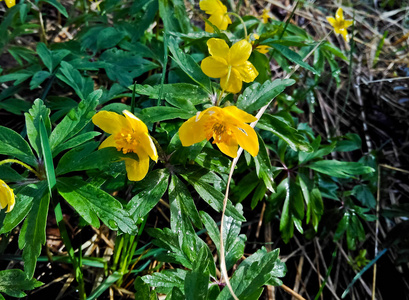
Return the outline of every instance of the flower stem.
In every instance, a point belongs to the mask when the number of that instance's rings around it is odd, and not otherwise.
[[[232,12],[228,12],[228,14],[233,16],[239,19],[243,26],[245,37],[246,41],[247,39],[247,31],[246,26],[243,19],[237,14]]]
[[[34,169],[30,166],[18,160],[14,159],[6,159],[1,161],[0,160],[0,165],[2,165],[8,163],[15,163],[19,164],[27,169],[33,173],[39,178],[43,177]]]

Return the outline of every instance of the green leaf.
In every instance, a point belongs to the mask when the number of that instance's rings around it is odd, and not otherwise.
[[[41,99],[36,99],[32,107],[29,111],[29,113],[24,113],[25,117],[27,130],[27,135],[29,139],[30,143],[33,148],[37,153],[40,158],[43,157],[40,138],[40,131],[39,133],[40,127],[41,119],[44,120],[45,129],[47,134],[51,131],[51,123],[49,118],[50,110],[46,107]]]
[[[304,205],[303,200],[299,186],[290,178],[283,180],[286,193],[280,221],[280,230],[282,233],[282,238],[285,243],[287,243],[293,235],[294,231],[294,224],[300,233],[303,233],[302,225],[302,221],[304,217]]]
[[[41,144],[42,152],[43,154],[45,167],[49,190],[50,194],[52,193],[52,190],[56,183],[56,179],[55,174],[53,160],[49,143],[48,137],[44,123],[44,122],[41,116],[40,119],[39,129]]]
[[[311,220],[311,223],[317,233],[318,230],[318,225],[322,216],[324,212],[324,206],[320,191],[318,188],[314,188],[311,192],[310,197],[310,201],[307,206],[307,216],[306,223],[309,224]]]
[[[85,78],[81,76],[80,72],[76,69],[69,63],[62,61],[58,73],[56,74],[57,78],[64,82],[68,85],[72,87],[78,96],[81,100],[85,100],[88,96],[93,91],[94,85],[93,80],[89,77]]]
[[[9,269],[0,271],[0,292],[8,295],[12,297],[22,298],[26,296],[26,293],[22,292],[25,290],[32,290],[43,285],[43,283],[33,278],[29,279],[24,272],[18,269]]]
[[[283,140],[295,151],[304,151],[308,152],[312,150],[311,146],[305,138],[295,129],[285,122],[279,117],[272,115],[268,114],[264,114],[257,125],[261,129],[271,132],[276,135]]]
[[[259,298],[263,290],[263,285],[273,285],[278,286],[283,283],[277,277],[283,277],[287,271],[284,263],[282,263],[278,257],[279,253],[279,249],[269,252],[263,247],[262,248],[242,262],[234,273],[230,280],[233,290],[238,298],[241,300],[254,300]],[[228,289],[224,288],[219,295],[216,300],[232,300],[233,298]]]
[[[223,228],[223,240],[225,251],[226,268],[229,270],[236,264],[237,260],[243,256],[244,252],[245,243],[247,239],[245,234],[240,234],[242,222],[236,220],[230,217],[225,217],[225,220]],[[209,235],[216,247],[220,254],[220,232],[218,227],[212,217],[205,212],[201,211],[200,213],[204,224],[207,230]],[[242,212],[242,208],[241,204],[237,204],[236,208]]]
[[[51,52],[44,43],[38,43],[36,49],[37,53],[46,67],[47,67],[50,73],[53,71],[52,57]]]
[[[144,218],[156,205],[159,201],[167,189],[168,185],[169,177],[169,172],[165,169],[161,169],[159,170],[155,170],[149,173],[142,181],[138,182],[138,189],[142,190],[132,198],[127,205],[127,209],[131,217],[136,221],[140,218]]]
[[[29,145],[19,134],[12,130],[6,127],[0,126],[0,154],[14,157],[32,166],[37,167],[37,161]]]
[[[115,271],[110,275],[95,289],[92,292],[87,298],[87,300],[94,300],[96,299],[119,279],[123,277],[123,273],[122,275],[119,271]]]
[[[354,175],[359,175],[366,174],[376,171],[372,168],[364,165],[360,163],[354,162],[349,162],[333,160],[322,160],[320,161],[313,162],[308,165],[308,167],[316,171],[327,175],[336,177],[341,178],[354,178],[353,174]]]
[[[137,277],[134,282],[135,294],[135,300],[157,300],[156,292],[155,291],[151,291],[149,285],[143,282],[144,281],[140,278],[142,277]]]
[[[257,82],[253,84],[244,90],[243,94],[240,95],[237,101],[237,108],[241,109],[250,113],[257,110],[266,105],[285,90],[289,86],[293,85],[296,81],[292,79],[276,79],[278,80],[264,82],[262,85]]]
[[[167,294],[171,292],[174,287],[180,288],[179,289],[184,291],[184,286],[185,278],[187,274],[187,270],[177,269],[172,270],[165,270],[159,273],[159,272],[154,273],[151,275],[147,275],[142,277],[143,281],[151,286],[156,287],[156,292]]]
[[[48,3],[55,7],[59,12],[67,18],[69,18],[68,14],[65,8],[61,3],[56,0],[40,0],[40,1]]]
[[[88,132],[84,133],[72,138],[65,142],[60,144],[54,148],[53,153],[54,158],[56,156],[61,152],[65,150],[74,148],[87,142],[97,136],[101,135],[101,133],[92,131],[93,132]]]
[[[204,74],[199,66],[190,55],[185,54],[180,48],[176,41],[173,37],[169,37],[169,50],[171,51],[173,59],[177,64],[190,78],[201,86],[209,95],[212,91],[210,79]]]
[[[376,200],[368,186],[363,184],[362,184],[354,186],[352,191],[352,195],[353,195],[365,206],[373,209],[376,205]]]
[[[58,146],[63,142],[74,136],[78,133],[90,122],[92,118],[95,113],[95,109],[98,104],[98,100],[102,95],[102,90],[97,90],[89,94],[87,98],[79,103],[77,109],[70,111],[64,118],[54,129],[50,136],[50,146],[53,152],[54,156],[59,153],[54,150]]]
[[[227,157],[222,155],[220,151],[210,148],[203,148],[197,156],[195,156],[194,161],[200,166],[215,172],[227,174],[230,172],[230,161]],[[189,149],[193,149],[190,147],[183,147]]]
[[[187,274],[184,285],[185,298],[183,299],[190,300],[207,300],[209,282],[210,278],[210,274],[208,268],[209,260],[214,258],[210,254],[205,244],[200,250],[197,258],[193,266],[193,269]]]
[[[356,134],[352,133],[349,133],[344,136],[341,138],[345,138],[344,140],[340,140],[336,142],[336,146],[334,150],[335,151],[346,152],[361,149],[362,143],[360,136]]]
[[[195,204],[188,190],[184,184],[176,175],[172,175],[168,193],[169,193],[169,199],[171,212],[171,220],[173,223],[174,219],[172,216],[179,214],[179,212],[189,216],[193,223],[197,228],[201,228],[202,226],[201,220]]]
[[[15,201],[15,207],[8,213],[7,213],[0,230],[0,234],[9,232],[17,226],[29,213],[33,206],[34,200],[38,201],[38,199],[41,199],[43,195],[46,190],[47,186],[45,181],[41,181],[40,183],[36,184],[31,184],[24,187],[22,189],[16,190]]]
[[[38,256],[40,255],[42,246],[46,241],[46,233],[45,231],[49,205],[50,195],[46,193],[40,198],[33,199],[33,205],[21,229],[18,243],[20,249],[23,249],[23,253],[24,267],[27,278],[33,277]]]
[[[148,123],[152,123],[179,118],[182,119],[188,119],[194,115],[195,114],[178,108],[162,106],[154,106],[156,107],[151,107],[143,109],[142,112],[143,117],[145,122]]]
[[[329,145],[327,145],[321,146],[321,136],[319,136],[313,140],[311,144],[312,149],[313,147],[313,152],[308,153],[304,152],[300,152],[298,153],[299,157],[299,162],[301,163],[305,163],[311,160],[318,158],[322,158],[327,155],[333,151],[334,151],[335,146],[335,142],[334,142]]]
[[[137,232],[137,226],[127,211],[123,209],[122,204],[112,196],[100,189],[90,184],[86,183],[81,179],[73,177],[74,178],[59,178],[57,182],[57,189],[61,196],[90,224],[95,227],[99,227],[99,222],[97,216],[112,230],[122,230],[123,232],[133,234]]]
[[[4,165],[0,165],[0,169],[1,179],[6,182],[14,182],[23,181],[26,179],[11,167],[10,165],[2,164]]]
[[[124,37],[124,33],[120,31],[113,27],[107,27],[99,32],[97,39],[97,50],[100,50],[115,47]]]
[[[288,47],[276,44],[271,44],[271,46],[289,60],[294,63],[299,65],[304,68],[310,71],[314,74],[318,74],[317,70],[316,70],[305,62],[303,60],[301,56],[297,53],[289,49]]]
[[[166,100],[188,101],[194,105],[201,104],[209,101],[209,95],[200,87],[192,84],[184,83],[176,83],[172,84],[164,84],[163,86],[157,85],[153,86],[147,85],[143,85],[135,84],[135,92],[141,95],[145,95],[153,99],[158,99],[160,90],[162,87],[162,98]],[[128,87],[132,90],[133,86]]]
[[[5,82],[11,81],[15,81],[14,86],[18,85],[26,80],[31,77],[39,71],[41,71],[41,67],[37,64],[36,64],[24,69],[6,75],[0,76],[0,83]]]
[[[30,90],[32,90],[40,86],[41,82],[42,83],[53,74],[47,71],[37,71],[33,76],[31,81],[30,82]]]
[[[321,48],[329,52],[330,52],[336,56],[346,61],[349,59],[345,56],[345,55],[339,48],[335,46],[331,43],[326,41],[319,47]]]
[[[273,187],[274,181],[274,171],[264,142],[262,138],[258,135],[259,147],[259,152],[257,156],[254,159],[256,169],[256,173],[259,178],[263,180],[264,184],[269,191],[273,193],[275,192]]]
[[[185,180],[187,180],[194,188],[198,193],[203,200],[207,202],[210,206],[218,212],[222,212],[223,205],[224,195],[218,190],[211,185],[207,183],[201,178],[191,178],[182,174]],[[232,217],[237,220],[241,221],[245,221],[245,219],[241,213],[233,206],[230,200],[228,200],[226,210],[226,215]]]

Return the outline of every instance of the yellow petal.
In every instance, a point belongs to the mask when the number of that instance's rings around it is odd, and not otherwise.
[[[208,76],[214,78],[220,78],[227,75],[228,71],[228,68],[227,63],[223,58],[216,56],[209,56],[211,57],[207,57],[202,61],[201,66],[202,71]]]
[[[343,28],[343,29],[340,30],[340,34],[341,33],[343,37],[346,42],[349,42],[349,38],[347,30]]]
[[[345,20],[344,23],[344,27],[346,28],[350,27],[353,23],[353,21],[351,20]]]
[[[248,125],[243,123],[239,127],[235,128],[233,127],[232,129],[235,136],[240,146],[254,157],[258,154],[259,149],[259,145],[257,135],[252,127]]]
[[[237,93],[241,91],[242,87],[242,78],[239,72],[233,68],[232,67],[230,74],[229,79],[227,75],[221,78],[220,84],[222,88],[226,91],[233,93]]]
[[[128,179],[131,181],[139,181],[143,179],[146,175],[149,169],[149,157],[147,156],[145,157],[139,157],[139,161],[135,160],[136,159],[125,158],[125,163],[127,174]]]
[[[100,145],[98,149],[100,149],[108,147],[117,147],[114,135],[111,135],[105,139]]]
[[[220,14],[225,13],[227,12],[227,8],[218,0],[201,0],[199,4],[201,10],[205,11],[206,13],[211,15],[216,14]]]
[[[229,55],[230,53],[230,65],[231,65],[235,66],[240,65],[246,62],[250,56],[252,51],[252,47],[250,43],[249,42],[245,40],[241,40],[233,45],[230,50]]]
[[[327,21],[334,27],[334,25],[336,22],[336,20],[332,17],[326,17]]]
[[[243,81],[249,83],[249,82],[253,82],[254,80],[258,75],[259,74],[256,68],[248,61],[245,62],[245,63],[239,66],[234,67],[240,74],[242,78]]]
[[[95,125],[99,127],[104,131],[110,134],[112,134],[120,131],[124,128],[128,128],[130,127],[130,123],[128,122],[126,118],[114,112],[104,111],[100,111],[92,117],[92,121]]]
[[[207,41],[207,43],[208,49],[210,54],[215,57],[220,57],[226,60],[227,62],[229,50],[229,46],[227,44],[223,39],[212,38]]]
[[[136,132],[148,132],[148,129],[144,122],[143,122],[138,118],[130,112],[126,110],[122,110],[124,111],[122,112],[131,125],[132,129]]]
[[[8,8],[10,8],[14,6],[15,4],[15,0],[5,0],[5,2]]]
[[[271,48],[271,47],[265,45],[261,45],[259,46],[255,49],[255,50],[262,54],[264,54],[268,53]]]
[[[186,121],[179,129],[179,137],[182,144],[182,145],[186,147],[202,141],[207,138],[206,137],[204,126],[204,122],[205,122],[207,118],[199,118],[199,116],[194,116]]]
[[[228,114],[232,117],[244,123],[249,123],[253,122],[257,120],[257,118],[250,114],[244,111],[239,109],[235,106],[229,106],[223,108],[223,112],[227,113]]]
[[[344,20],[343,11],[343,10],[341,7],[337,9],[336,14],[336,19],[337,21],[341,21]]]
[[[238,146],[237,141],[236,143],[232,142],[231,144],[221,143],[216,143],[221,152],[233,158],[234,158],[237,156]]]
[[[212,26],[210,26],[206,21],[205,26],[205,31],[210,33],[214,33],[214,30]]]
[[[231,21],[227,14],[214,14],[210,16],[208,20],[215,26],[219,29],[222,30],[226,30],[228,26],[228,24],[231,24]]]
[[[148,133],[142,133],[139,138],[144,151],[145,152],[151,157],[151,159],[157,162],[158,156],[156,147]]]
[[[0,180],[0,208],[2,209],[8,206],[6,212],[10,212],[14,207],[15,203],[15,198],[13,190],[2,180]]]

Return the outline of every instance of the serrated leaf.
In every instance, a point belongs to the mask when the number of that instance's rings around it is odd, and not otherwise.
[[[64,82],[68,85],[72,87],[78,96],[81,100],[85,100],[88,96],[93,91],[94,85],[93,80],[89,77],[82,77],[79,71],[73,67],[69,62],[62,61],[59,70],[56,75],[58,79]]]
[[[33,277],[35,270],[37,259],[41,252],[42,245],[44,245],[46,241],[46,235],[45,231],[49,205],[50,195],[46,193],[39,198],[33,199],[33,205],[21,229],[18,242],[19,248],[23,250],[24,269],[27,277],[29,278]]]
[[[276,79],[278,80],[271,81],[269,80],[263,83],[262,85],[257,82],[253,84],[244,90],[243,94],[240,95],[237,101],[237,108],[241,109],[250,113],[259,109],[267,104],[280,94],[289,86],[293,85],[296,81],[292,79]]]
[[[107,27],[99,32],[98,34],[97,41],[97,50],[101,50],[114,47],[124,38],[124,33],[120,31],[113,27]]]
[[[221,212],[223,205],[224,195],[218,190],[211,185],[202,180],[203,179],[189,178],[182,174],[183,177],[191,184],[201,197],[205,201],[214,209],[218,212]],[[230,200],[228,200],[226,210],[226,215],[234,218],[240,221],[245,221],[245,219],[241,213],[233,206]]]
[[[95,113],[95,109],[98,104],[98,100],[102,95],[102,90],[97,90],[89,94],[87,98],[79,103],[77,109],[70,111],[59,124],[55,127],[50,136],[50,146],[53,152],[54,157],[57,153],[55,151],[56,147],[60,145],[63,142],[74,136],[78,133],[90,122],[92,118]]]
[[[12,211],[7,213],[2,226],[0,230],[0,234],[9,232],[17,226],[28,214],[32,208],[34,199],[37,201],[42,198],[43,195],[46,190],[47,186],[45,180],[37,184],[31,184],[24,187],[16,191],[15,200],[15,205]]]
[[[87,142],[97,136],[101,135],[101,133],[92,131],[93,132],[88,132],[84,133],[72,138],[65,142],[60,144],[54,148],[53,153],[54,158],[56,156],[61,152],[65,150],[74,148]]]
[[[49,118],[50,110],[46,107],[41,99],[36,99],[32,107],[29,111],[29,113],[25,113],[25,117],[27,130],[27,135],[29,139],[30,143],[33,148],[37,153],[39,157],[43,157],[40,138],[40,120],[43,119],[47,135],[51,130],[51,123]]]
[[[189,216],[189,217],[197,228],[201,228],[202,226],[201,220],[195,204],[188,190],[184,184],[176,175],[172,175],[168,193],[169,193],[169,200],[171,208],[171,220],[173,223],[174,219],[172,216],[179,214],[179,212]]]
[[[142,181],[138,182],[138,187],[141,191],[132,198],[127,205],[127,209],[129,213],[133,218],[136,222],[140,218],[144,218],[156,205],[159,201],[167,189],[168,185],[169,177],[169,173],[166,168],[159,170],[155,170],[149,173]]]
[[[210,274],[208,268],[209,261],[214,259],[210,254],[205,244],[200,250],[197,258],[193,267],[193,270],[188,273],[186,277],[184,285],[184,289],[186,300],[207,300],[209,282],[210,278]]]
[[[156,287],[157,292],[166,294],[170,293],[173,288],[176,287],[184,291],[184,281],[188,271],[180,269],[176,269],[174,270],[165,270],[159,273],[154,273],[151,275],[147,275],[142,277],[143,281],[151,286]]]
[[[264,130],[269,131],[276,135],[283,140],[295,151],[305,151],[307,152],[312,151],[312,148],[308,141],[294,128],[290,126],[280,118],[276,116],[268,114],[264,114],[256,126]]]
[[[30,82],[30,90],[32,90],[38,87],[48,78],[52,75],[50,72],[46,71],[37,71],[33,76],[31,81]]]
[[[354,162],[349,162],[333,160],[322,160],[320,161],[313,162],[308,165],[308,167],[316,171],[327,175],[336,177],[341,178],[354,178],[353,174],[354,175],[359,175],[366,174],[376,171],[372,168],[364,165],[360,163]]]
[[[32,166],[37,167],[37,160],[28,144],[19,134],[12,130],[6,127],[0,126],[0,154],[14,157]]]
[[[236,220],[230,217],[225,217],[225,220],[223,230],[223,240],[225,251],[226,268],[229,270],[236,264],[238,259],[243,256],[244,252],[245,243],[247,239],[244,234],[239,234],[241,230],[241,226],[242,222]],[[213,219],[205,212],[201,211],[200,213],[204,224],[207,230],[209,235],[216,247],[219,252],[220,250],[220,232],[218,227]],[[241,212],[242,208],[241,204],[237,204],[237,207]]]
[[[363,184],[362,184],[354,186],[352,191],[352,195],[353,195],[365,206],[373,209],[376,205],[376,200],[368,186]]]
[[[55,171],[54,169],[53,158],[52,156],[48,137],[42,116],[40,116],[39,132],[40,136],[41,146],[42,151],[44,160],[45,168],[48,184],[50,195],[52,192],[52,190],[56,183]]]
[[[73,177],[71,178],[59,178],[57,182],[57,189],[60,194],[87,222],[96,227],[99,227],[99,221],[97,216],[112,230],[120,230],[126,233],[133,234],[137,232],[137,226],[127,211],[123,209],[122,204],[112,196],[100,189],[90,184],[86,183],[82,180],[78,178]]]
[[[26,293],[22,292],[25,290],[32,290],[43,285],[43,283],[33,278],[27,278],[25,273],[18,269],[9,269],[0,271],[0,292],[8,295],[12,297],[22,298],[26,296]]]
[[[280,285],[283,283],[277,278],[285,276],[286,270],[285,264],[278,259],[279,249],[269,252],[263,247],[262,248],[242,262],[234,273],[230,280],[233,290],[238,298],[241,300],[254,300],[259,298],[263,290],[262,287],[267,284],[272,285]],[[229,300],[233,299],[228,289],[224,288],[216,299],[218,300]]]

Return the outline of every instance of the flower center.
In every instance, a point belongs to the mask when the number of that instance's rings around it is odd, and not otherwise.
[[[122,130],[122,131],[116,134],[114,138],[116,143],[116,150],[121,151],[125,154],[132,152],[136,153],[136,149],[139,143],[139,141],[135,132],[127,130]]]
[[[215,123],[213,119],[213,123],[212,121],[208,122],[205,126],[206,137],[208,140],[213,137],[213,143],[226,143],[228,144],[230,139],[231,139],[232,132],[229,128],[225,123],[218,120]]]

